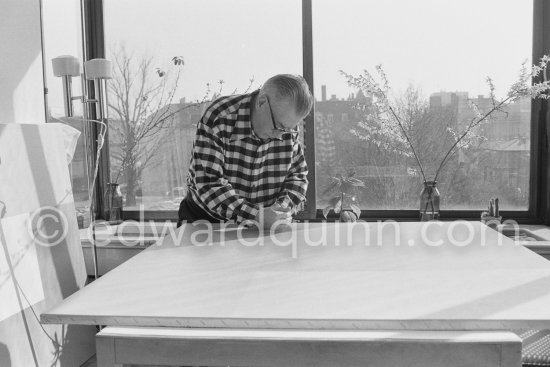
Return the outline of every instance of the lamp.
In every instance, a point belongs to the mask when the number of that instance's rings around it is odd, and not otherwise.
[[[64,107],[66,117],[73,117],[73,100],[79,100],[85,104],[95,104],[96,110],[96,120],[88,119],[86,120],[100,124],[102,127],[97,137],[97,151],[94,161],[93,152],[90,156],[90,160],[95,166],[91,180],[92,186],[89,190],[90,206],[90,213],[92,224],[92,229],[94,226],[94,203],[92,199],[99,166],[100,153],[104,143],[107,126],[105,121],[107,117],[105,108],[106,104],[105,91],[105,79],[112,79],[111,66],[111,61],[101,58],[97,58],[84,62],[84,75],[80,75],[80,65],[79,61],[76,57],[68,55],[63,55],[52,59],[53,74],[57,77],[61,77],[63,81]],[[72,96],[72,78],[79,75],[81,78],[83,96]],[[95,279],[98,279],[98,273],[97,250],[95,240],[95,228],[92,232],[93,236],[92,245],[94,272]],[[94,89],[94,99],[88,98],[85,86],[85,80],[92,80]],[[84,132],[87,141],[90,139],[90,131],[85,127]]]
[[[53,72],[55,77],[62,77],[63,81],[63,87],[65,114],[68,118],[73,116],[73,100],[79,100],[83,103],[92,103],[96,105],[97,120],[101,120],[106,117],[105,110],[105,80],[112,78],[111,67],[111,61],[106,59],[98,58],[84,62],[84,75],[86,80],[93,80],[95,94],[95,98],[91,99],[84,95],[74,97],[72,94],[72,78],[76,76],[80,76],[80,65],[79,61],[76,57],[68,55],[63,55],[52,59]],[[84,77],[81,82],[84,83]]]

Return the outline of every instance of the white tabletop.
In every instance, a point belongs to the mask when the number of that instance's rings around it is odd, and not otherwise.
[[[293,224],[292,228],[272,234],[228,227],[207,231],[205,226],[189,224],[174,234],[180,238],[166,237],[160,245],[149,248],[70,297],[41,317],[44,322],[53,323],[141,326],[261,328],[437,330],[488,330],[534,328],[550,328],[550,262],[478,222],[384,223],[341,224],[337,223]]]

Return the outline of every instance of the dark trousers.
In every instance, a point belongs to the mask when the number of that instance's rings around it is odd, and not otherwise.
[[[186,196],[181,202],[178,212],[178,218],[177,227],[180,227],[184,221],[189,222],[194,222],[200,220],[204,220],[213,223],[219,223],[223,221],[213,218],[210,214],[197,205],[191,198],[188,192]]]

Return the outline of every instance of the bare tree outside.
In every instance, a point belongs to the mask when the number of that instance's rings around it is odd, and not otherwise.
[[[109,84],[110,143],[111,149],[111,178],[113,183],[125,182],[126,205],[136,205],[136,196],[143,170],[155,163],[155,159],[160,148],[166,144],[170,144],[171,134],[177,123],[177,110],[166,107],[171,106],[181,82],[181,69],[185,63],[182,56],[173,57],[167,68],[155,66],[153,57],[136,57],[127,51],[124,46],[119,46],[111,52],[113,63],[113,77]]]
[[[156,182],[149,189],[157,192],[148,197],[150,209],[172,209],[179,204],[184,186],[187,160],[186,156],[191,150],[195,126],[206,104],[222,94],[225,81],[219,80],[215,89],[211,90],[211,83],[206,83],[203,97],[199,100],[186,102],[184,98],[180,100],[177,96],[184,85],[182,74],[185,59],[181,56],[175,56],[158,66],[154,58],[149,56],[138,57],[127,51],[124,46],[116,46],[110,54],[113,61],[113,77],[109,84],[109,96],[111,176],[112,183],[120,183],[125,200],[125,206],[130,207],[138,204],[136,197],[143,196],[144,172],[151,182],[151,176],[155,175]],[[179,164],[173,165],[166,169],[162,168],[166,157],[177,155]],[[245,93],[249,91],[254,82],[252,77]],[[169,191],[161,193],[161,186]],[[170,192],[177,189],[177,195]],[[237,89],[230,93],[235,94]]]

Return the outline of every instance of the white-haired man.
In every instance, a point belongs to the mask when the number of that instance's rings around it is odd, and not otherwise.
[[[289,220],[296,209],[305,199],[308,182],[306,161],[298,137],[298,126],[309,113],[313,105],[313,97],[304,78],[296,75],[280,74],[269,78],[260,89],[248,94],[228,96],[216,99],[207,109],[198,124],[187,181],[188,193],[180,205],[178,227],[184,221],[206,220],[212,222],[233,221],[237,223],[255,221],[267,229],[278,220]]]

